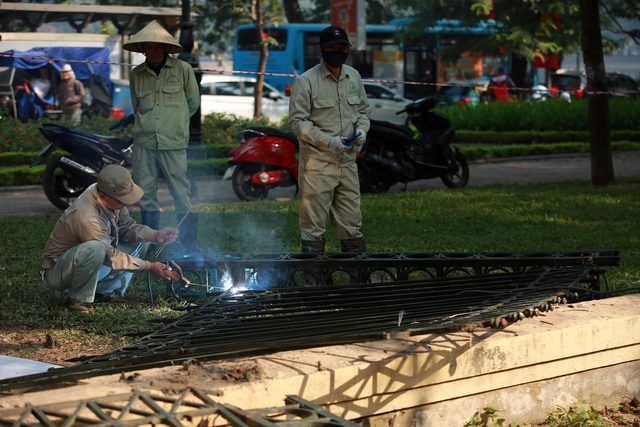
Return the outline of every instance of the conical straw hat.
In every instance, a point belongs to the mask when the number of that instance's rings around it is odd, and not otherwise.
[[[123,49],[135,52],[143,53],[142,46],[143,43],[160,43],[168,45],[170,54],[179,53],[185,49],[178,43],[172,35],[161,26],[158,22],[154,20],[147,25],[141,30],[135,34],[123,45]]]

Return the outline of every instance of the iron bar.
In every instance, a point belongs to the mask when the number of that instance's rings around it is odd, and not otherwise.
[[[161,329],[131,344],[104,355],[91,358],[73,366],[57,369],[44,373],[0,381],[0,390],[46,384],[162,366],[194,358],[210,360],[270,353],[280,351],[383,339],[400,332],[412,334],[458,330],[471,325],[485,324],[494,318],[517,314],[559,302],[560,298],[579,299],[579,293],[567,290],[584,288],[582,284],[591,280],[592,273],[603,274],[601,269],[587,265],[579,267],[532,270],[505,273],[380,283],[368,283],[310,288],[279,288],[268,290],[248,290],[236,294],[229,292],[215,294],[211,301],[187,313]],[[398,326],[398,315],[404,312],[402,321]]]

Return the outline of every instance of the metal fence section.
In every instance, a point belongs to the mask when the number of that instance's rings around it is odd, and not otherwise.
[[[472,330],[477,327],[503,327],[513,322],[553,308],[557,304],[569,300],[590,299],[595,286],[604,272],[603,268],[588,264],[583,266],[484,274],[389,282],[329,286],[276,288],[267,290],[231,290],[211,295],[207,302],[193,309],[171,323],[134,343],[75,365],[37,374],[0,381],[0,390],[54,384],[86,378],[163,366],[192,360],[219,360],[224,358],[265,354],[281,351],[392,338],[398,334],[418,335],[459,330]]]
[[[317,283],[322,286],[341,284],[390,282],[461,276],[470,276],[500,272],[516,272],[530,269],[568,267],[587,265],[620,266],[620,255],[618,250],[588,250],[567,252],[463,252],[435,253],[423,252],[401,253],[284,253],[262,254],[219,254],[212,256],[188,256],[172,260],[182,267],[192,284],[187,288],[174,283],[169,291],[176,297],[190,301],[206,300],[208,295],[227,290],[231,287],[247,287],[253,289],[270,289],[284,287],[303,286],[305,272],[313,274]],[[153,298],[149,284],[150,299],[153,305]]]
[[[284,406],[254,410],[244,410],[235,406],[215,403],[215,395],[196,388],[190,388],[178,394],[158,391],[135,391],[130,394],[122,394],[91,399],[0,411],[0,425],[17,427],[73,425],[92,425],[120,427],[148,425],[190,426],[225,425],[237,427],[316,426],[359,427],[359,424],[338,417],[320,407],[297,396],[287,396]]]

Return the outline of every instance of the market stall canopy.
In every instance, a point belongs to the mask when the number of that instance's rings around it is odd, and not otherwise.
[[[35,32],[42,25],[53,22],[68,22],[79,34],[90,24],[96,22],[111,21],[118,30],[120,35],[128,35],[134,27],[157,19],[167,27],[175,26],[183,13],[180,7],[155,7],[121,6],[83,5],[43,4],[27,3],[9,3],[0,1],[0,31],[12,31],[12,26],[17,22],[21,22]]]
[[[77,78],[82,81],[87,80],[94,74],[102,77],[110,86],[110,71],[109,56],[110,52],[107,47],[39,47],[24,51],[19,51],[11,50],[0,53],[0,67],[10,67],[19,70],[34,70],[50,65],[59,72],[68,60]]]

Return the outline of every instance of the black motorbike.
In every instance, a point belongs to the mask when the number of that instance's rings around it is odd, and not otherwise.
[[[455,131],[449,119],[444,115],[433,110],[438,103],[435,98],[427,97],[415,101],[407,105],[399,114],[406,112],[417,132],[407,125],[398,125],[388,122],[372,120],[366,141],[357,160],[360,177],[361,192],[366,193],[386,192],[395,183],[402,183],[406,186],[408,182],[425,179],[440,178],[445,185],[450,188],[464,187],[469,181],[469,167],[465,156],[451,144]]]
[[[44,123],[39,130],[50,143],[42,149],[31,166],[47,163],[42,179],[42,183],[45,194],[51,203],[58,208],[64,210],[89,186],[97,181],[97,177],[101,169],[110,164],[115,164],[131,168],[133,138],[128,136],[120,138],[100,135],[81,130],[70,129],[64,126],[53,123]],[[125,127],[133,123],[133,114],[117,122],[110,130],[120,127]],[[59,149],[68,153],[49,159],[52,154]]]

